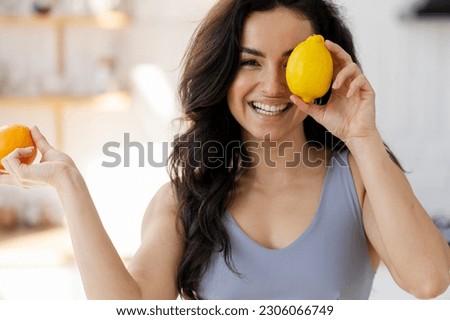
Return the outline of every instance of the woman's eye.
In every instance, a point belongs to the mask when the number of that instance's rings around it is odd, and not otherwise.
[[[240,66],[244,67],[245,66],[259,66],[259,64],[256,60],[252,59],[248,59],[246,60],[242,60],[241,59]]]

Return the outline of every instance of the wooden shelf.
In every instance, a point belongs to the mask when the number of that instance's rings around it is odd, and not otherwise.
[[[0,16],[0,25],[12,26],[41,25],[46,25],[54,27],[77,26],[93,26],[106,29],[118,29],[126,27],[129,22],[129,18],[127,14],[120,12],[110,11],[112,12],[107,12],[100,15],[90,16],[71,16],[43,15],[34,15],[24,16],[10,15]]]
[[[88,26],[106,29],[120,29],[126,27],[130,21],[128,15],[122,12],[111,11],[100,15],[82,16],[70,15],[72,16],[44,15],[31,15],[27,16],[11,15],[0,16],[0,26],[34,26],[38,25],[49,26],[55,31],[56,41],[56,73],[60,76],[64,76],[65,58],[65,31],[67,26]],[[116,109],[130,104],[129,94],[125,92],[114,92],[105,94],[90,96],[54,95],[35,96],[31,97],[15,96],[0,96],[0,108],[3,107],[11,108],[18,107],[49,106],[53,108],[56,134],[56,145],[61,151],[63,148],[63,124],[64,120],[63,113],[64,108],[68,106],[78,105],[103,106]]]
[[[29,97],[17,96],[0,96],[0,108],[20,108],[42,106],[52,107],[53,111],[56,135],[56,147],[62,151],[64,148],[64,143],[63,139],[64,133],[64,109],[68,107],[84,106],[88,106],[92,108],[104,108],[110,110],[122,110],[129,107],[131,104],[131,95],[126,91],[118,91],[116,92],[110,92],[98,95],[84,96],[60,95],[49,95]]]
[[[59,95],[45,95],[25,97],[23,96],[0,96],[0,107],[22,107],[42,105],[59,106],[63,107],[71,105],[83,105],[102,106],[107,104],[114,105],[129,105],[130,101],[130,94],[126,91],[118,91],[114,92],[111,92],[95,95],[78,96],[69,94]]]
[[[49,26],[55,29],[57,45],[57,59],[56,63],[57,67],[57,74],[62,75],[64,72],[64,57],[65,29],[69,26],[91,26],[99,28],[114,30],[123,28],[127,26],[129,22],[129,16],[123,12],[111,11],[98,15],[83,16],[81,15],[65,16],[51,15],[30,15],[26,16],[14,15],[8,15],[0,16],[0,26],[33,26],[40,25]]]

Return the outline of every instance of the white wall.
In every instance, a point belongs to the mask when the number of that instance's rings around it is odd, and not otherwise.
[[[345,12],[355,36],[356,44],[364,71],[377,92],[377,109],[378,125],[386,141],[400,159],[406,170],[411,171],[408,176],[417,195],[430,214],[443,213],[450,213],[450,115],[450,19],[428,20],[400,19],[401,15],[410,9],[417,1],[402,0],[376,1],[338,0],[345,8]]]

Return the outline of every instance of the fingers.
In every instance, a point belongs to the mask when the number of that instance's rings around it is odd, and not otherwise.
[[[365,88],[366,85],[370,87],[370,86],[367,80],[363,74],[360,74],[359,76],[354,79],[351,83],[346,95],[348,99],[349,98],[352,97],[354,94]]]
[[[334,58],[333,60],[337,63],[340,64],[344,63],[345,64],[352,63],[353,61],[351,56],[339,45],[335,43],[330,40],[325,40],[325,45],[332,54]]]
[[[332,86],[333,90],[337,90],[341,88],[348,91],[346,92],[344,91],[346,97],[349,98],[353,96],[353,95],[361,90],[365,90],[368,91],[373,90],[370,84],[365,76],[358,67],[355,63],[351,63],[339,72]]]
[[[372,88],[366,77],[365,77],[360,68],[352,59],[350,55],[341,47],[337,44],[329,40],[328,39],[325,43],[327,47],[333,55],[334,63],[342,68],[341,69],[335,70],[336,76],[333,82],[332,88],[336,90],[344,88],[348,91],[344,92],[346,97],[349,98],[351,97],[360,90],[372,90]]]
[[[340,66],[340,70],[335,70],[336,76],[333,82],[332,88],[337,89],[341,88],[346,81],[351,80],[351,81],[359,77],[362,73],[358,65],[353,61],[351,56],[339,45],[329,40],[326,40],[325,44],[332,54],[333,56],[334,64]]]
[[[333,56],[333,61],[335,66],[338,66],[335,71],[336,76],[335,77],[332,88],[337,89],[341,88],[344,83],[349,79],[354,79],[358,77],[362,72],[358,65],[353,61],[351,56],[339,45],[329,40],[326,40],[325,44]]]
[[[291,100],[300,110],[309,115],[317,121],[318,121],[320,117],[323,112],[323,108],[320,107],[312,103],[311,104],[307,104],[299,97],[295,95],[291,95],[290,98]]]
[[[349,79],[352,79],[357,77],[357,76],[361,74],[361,72],[359,68],[355,63],[351,62],[351,63],[342,69],[337,75],[333,83],[332,87],[333,89],[337,89],[341,88],[344,83]]]
[[[1,162],[5,169],[6,169],[4,173],[9,177],[6,179],[0,180],[1,184],[7,183],[6,184],[18,186],[24,188],[28,188],[37,185],[48,185],[44,182],[38,181],[33,180],[33,173],[32,166],[25,163],[22,163],[21,158],[30,156],[30,154],[34,151],[34,147],[28,147],[26,148],[20,148],[16,149],[7,156],[3,158]]]
[[[4,166],[8,173],[9,173],[19,180],[21,179],[23,173],[22,172],[26,165],[21,162],[21,158],[27,157],[31,155],[34,149],[34,147],[29,147],[25,148],[18,148],[13,151],[9,155],[2,159],[2,165]]]
[[[2,159],[2,163],[6,170],[6,173],[8,173],[15,178],[18,179],[22,178],[23,172],[27,165],[21,162],[21,158],[23,158],[31,155],[34,150],[34,147],[30,147],[26,148],[20,148],[16,149],[7,156]],[[30,129],[33,140],[37,148],[43,155],[51,149],[52,147],[36,126],[30,127]]]
[[[20,155],[21,149],[16,149],[7,156],[2,159],[1,162],[7,173],[12,177],[16,184],[20,185],[21,177],[20,179],[19,171],[19,167],[21,164],[20,159]],[[26,150],[24,154],[27,154]],[[33,149],[32,146],[31,149]],[[24,153],[24,151],[21,152]]]
[[[52,150],[53,148],[42,134],[39,129],[35,126],[34,126],[30,129],[31,131],[32,136],[34,143],[35,141],[36,146],[43,156],[47,151]]]

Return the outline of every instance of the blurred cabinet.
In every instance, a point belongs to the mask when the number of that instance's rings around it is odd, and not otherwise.
[[[70,26],[84,26],[112,30],[117,30],[125,28],[129,23],[129,18],[126,13],[114,11],[110,11],[97,15],[66,15],[62,16],[54,15],[31,15],[27,16],[7,15],[0,16],[0,27],[5,26],[13,27],[16,26],[47,26],[53,30],[56,38],[56,70],[57,76],[63,76],[65,72],[66,56],[65,52],[66,44],[66,28]],[[48,106],[52,108],[54,116],[56,134],[56,146],[62,150],[64,146],[63,141],[64,132],[63,123],[64,118],[63,116],[64,108],[68,106],[84,105],[88,104],[93,105],[101,105],[106,103],[115,105],[129,103],[129,96],[128,92],[122,91],[91,95],[89,94],[80,96],[69,93],[55,94],[41,94],[30,96],[12,95],[0,96],[0,108],[5,107],[11,108],[38,105]]]

